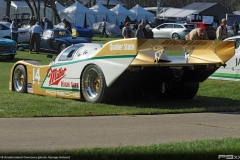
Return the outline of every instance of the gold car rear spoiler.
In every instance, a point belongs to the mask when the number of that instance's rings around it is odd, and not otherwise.
[[[172,56],[167,56],[164,51],[171,50],[182,50],[185,55],[185,63],[219,63],[223,64],[229,60],[235,53],[235,43],[232,41],[225,41],[203,40],[170,40],[150,39],[138,39],[138,54],[134,61],[133,60],[132,64],[148,62],[152,63],[155,62],[159,62],[180,63],[184,63],[181,61],[177,61],[173,62],[173,58],[170,57]]]

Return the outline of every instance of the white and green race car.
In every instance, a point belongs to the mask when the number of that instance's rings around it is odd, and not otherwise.
[[[131,38],[111,41],[103,45],[92,43],[75,44],[63,50],[57,57],[57,58],[48,65],[42,65],[35,61],[19,61],[14,64],[11,71],[10,78],[9,89],[21,93],[26,93],[51,96],[66,98],[79,99],[89,102],[96,103],[109,103],[124,97],[131,97],[134,95],[143,95],[157,94],[160,96],[165,96],[175,98],[192,99],[196,94],[199,87],[199,83],[205,80],[233,56],[235,52],[234,42],[230,41],[199,41],[147,39],[143,39]],[[169,56],[165,54],[165,50],[183,50],[186,56]]]

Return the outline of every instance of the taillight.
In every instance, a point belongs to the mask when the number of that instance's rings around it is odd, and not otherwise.
[[[27,34],[29,32],[19,32],[19,34]]]

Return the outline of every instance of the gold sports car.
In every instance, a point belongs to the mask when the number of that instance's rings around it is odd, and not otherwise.
[[[21,93],[26,93],[66,98],[79,99],[89,102],[96,103],[110,103],[124,97],[128,97],[155,94],[162,96],[175,98],[190,99],[196,95],[199,87],[199,83],[205,80],[220,67],[224,65],[235,53],[235,46],[233,41],[224,41],[198,40],[194,41],[178,40],[142,39],[132,38],[130,39],[115,40],[104,44],[89,43],[75,44],[65,49],[48,65],[42,65],[36,61],[22,60],[15,63],[11,69],[10,78],[9,89]],[[183,56],[169,56],[165,54],[165,50],[183,50]]]

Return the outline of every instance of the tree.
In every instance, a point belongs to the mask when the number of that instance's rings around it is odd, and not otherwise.
[[[6,14],[9,18],[10,16],[10,10],[11,4],[11,0],[6,0],[6,6],[7,4],[6,9]]]
[[[35,17],[35,14],[32,6],[29,0],[25,0],[25,1],[28,5],[31,11],[33,17],[34,15]]]
[[[58,11],[56,7],[55,0],[46,0],[44,1],[46,5],[46,7],[47,7],[51,8],[52,9],[54,13],[54,17],[56,18],[54,18],[55,22],[54,21],[55,25],[57,22],[61,22],[61,19],[58,13]],[[45,16],[45,13],[44,14]]]

